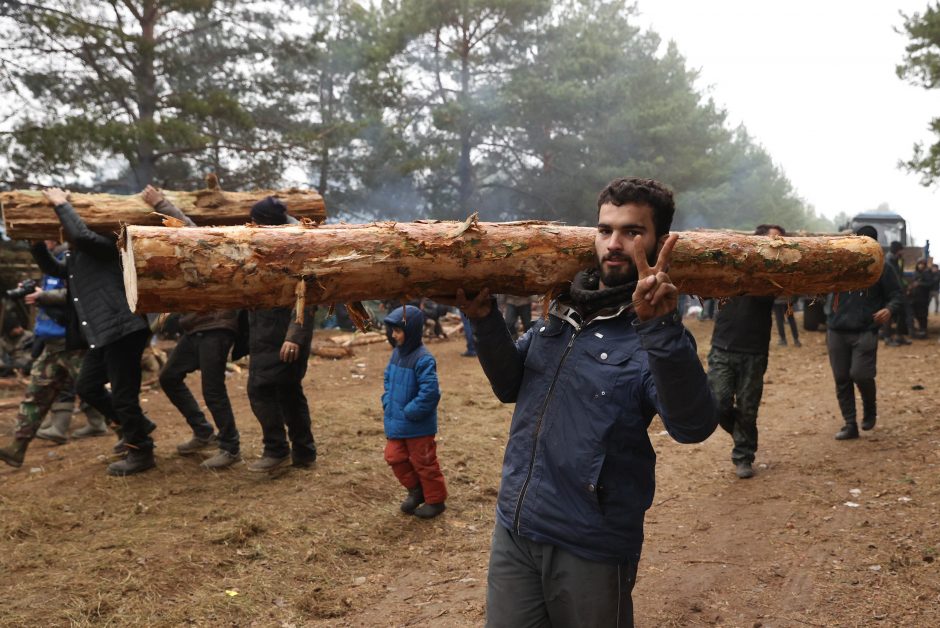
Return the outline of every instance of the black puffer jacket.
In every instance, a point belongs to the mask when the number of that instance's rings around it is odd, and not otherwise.
[[[64,263],[55,259],[41,242],[32,249],[34,257],[44,273],[68,279],[68,303],[67,348],[74,349],[89,347],[93,349],[105,346],[125,336],[148,327],[146,319],[130,311],[126,299],[118,251],[115,237],[98,234],[88,228],[68,202],[55,207],[65,235],[71,246]]]

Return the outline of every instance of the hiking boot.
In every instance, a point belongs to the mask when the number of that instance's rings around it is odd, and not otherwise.
[[[249,471],[257,473],[268,473],[280,468],[287,464],[290,460],[290,456],[286,455],[282,457],[276,457],[265,454],[259,459],[249,464],[247,468]]]
[[[195,453],[211,447],[218,447],[218,439],[215,434],[211,434],[208,438],[201,438],[197,436],[193,436],[190,440],[177,445],[177,452],[181,455],[187,455]]]
[[[861,429],[866,431],[870,430],[874,428],[878,417],[872,417],[870,418],[864,418],[861,424]]]
[[[410,514],[414,514],[416,509],[424,502],[423,490],[420,484],[416,487],[408,490],[407,497],[400,503],[400,509],[403,513]]]
[[[237,453],[234,454],[224,450],[219,450],[215,455],[202,462],[200,466],[205,469],[212,470],[217,470],[229,467],[242,460],[241,454]]]
[[[743,461],[735,464],[736,468],[735,472],[737,477],[741,479],[748,479],[754,477],[755,473],[752,466],[751,462]]]
[[[777,344],[780,346],[784,347],[788,345],[787,340],[785,339],[779,339]]]
[[[25,453],[29,444],[29,439],[15,438],[11,444],[0,449],[0,460],[11,466],[18,468],[21,467],[25,457]]]
[[[894,338],[887,338],[885,341],[885,345],[888,346],[894,347],[901,346],[901,345],[900,341]]]
[[[133,448],[128,448],[127,456],[123,459],[108,465],[107,470],[108,474],[112,476],[125,476],[143,472],[155,467],[155,459],[152,449],[144,450]]]
[[[316,456],[310,458],[293,458],[292,456],[291,466],[298,468],[308,469],[313,467],[316,462]]]
[[[78,439],[90,437],[97,437],[105,435],[109,432],[105,419],[98,411],[89,406],[84,408],[84,411],[87,421],[86,425],[81,428],[74,430],[71,435],[73,439]]]
[[[901,345],[911,345],[912,343],[910,340],[903,336],[902,336],[898,338],[898,343]]]
[[[48,427],[38,430],[36,434],[37,438],[48,440],[60,445],[64,444],[68,442],[68,428],[71,421],[73,406],[71,402],[66,405],[54,404],[50,417],[50,423]]]
[[[117,456],[123,456],[127,455],[129,450],[123,437],[120,437],[117,442],[112,449],[112,453]]]
[[[846,423],[843,427],[835,436],[835,440],[846,440],[859,438],[859,433],[857,424],[854,421],[850,423]]]
[[[794,346],[798,348],[801,347],[802,347],[802,345],[799,339],[794,339]]]
[[[417,508],[414,512],[414,515],[423,519],[430,519],[435,517],[442,513],[446,508],[445,503],[441,502],[435,504],[425,503]]]

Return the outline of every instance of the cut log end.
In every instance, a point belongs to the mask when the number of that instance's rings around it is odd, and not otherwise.
[[[121,258],[126,296],[129,308],[132,312],[136,312],[138,296],[137,271],[135,267],[134,251],[131,240],[132,236],[125,227],[122,231],[121,240],[123,247],[121,251]]]

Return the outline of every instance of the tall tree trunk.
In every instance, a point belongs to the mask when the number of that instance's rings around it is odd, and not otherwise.
[[[292,189],[279,191],[263,190],[251,192],[227,192],[216,188],[189,192],[165,191],[166,197],[199,225],[238,225],[250,222],[249,212],[253,204],[269,195],[275,195],[286,204],[291,215],[317,222],[323,221],[326,216],[325,204],[320,194],[313,190]],[[71,194],[70,202],[91,230],[103,233],[118,233],[124,224],[147,225],[160,225],[163,221],[139,195],[127,196],[103,194]],[[8,236],[13,239],[58,239],[61,234],[60,223],[52,207],[38,191],[13,191],[0,194],[4,225]]]
[[[139,190],[154,181],[156,159],[154,142],[155,130],[155,115],[157,103],[156,94],[156,83],[154,63],[156,42],[155,37],[155,28],[159,15],[159,10],[156,0],[144,0],[140,22],[142,33],[139,49],[139,62],[135,73],[137,100],[139,118],[137,122],[138,136],[136,162],[133,169]]]
[[[471,112],[470,75],[470,47],[469,34],[465,32],[463,46],[461,53],[461,89],[459,100],[461,107],[461,114],[459,144],[460,151],[457,169],[458,181],[458,215],[468,215],[473,212],[470,203],[474,192],[471,156],[473,124]]]
[[[577,271],[595,265],[595,229],[534,222],[478,223],[469,220],[463,223],[431,221],[425,222],[271,228],[240,227],[175,229],[128,226],[124,238],[125,282],[131,307],[137,311],[204,311],[239,307],[256,308],[292,305],[298,288],[308,304],[379,299],[453,296],[460,287],[471,293],[487,287],[493,292],[522,295],[550,293],[565,288]],[[872,240],[855,236],[775,238],[718,232],[681,232],[673,254],[670,276],[682,293],[712,296],[791,294],[814,294],[866,287],[878,279],[883,265],[882,249]]]

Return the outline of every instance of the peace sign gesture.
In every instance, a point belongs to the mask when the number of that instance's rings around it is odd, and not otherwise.
[[[668,268],[672,251],[678,238],[678,234],[672,234],[667,237],[660,251],[655,266],[650,267],[648,263],[642,246],[633,246],[634,262],[638,272],[638,281],[632,299],[636,314],[640,321],[645,321],[674,312],[677,307],[678,291],[666,272]]]

